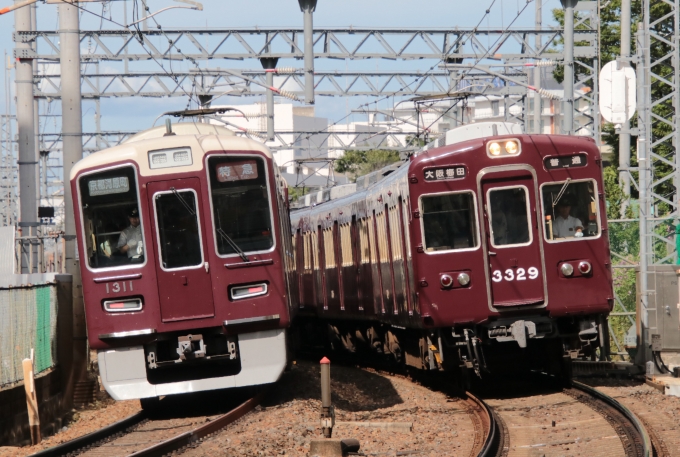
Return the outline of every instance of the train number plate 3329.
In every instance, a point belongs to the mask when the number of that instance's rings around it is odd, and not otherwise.
[[[527,269],[522,268],[512,269],[507,269],[503,272],[502,270],[493,270],[492,280],[497,283],[503,281],[514,281],[533,280],[537,278],[539,274],[539,270],[535,267],[530,267]]]

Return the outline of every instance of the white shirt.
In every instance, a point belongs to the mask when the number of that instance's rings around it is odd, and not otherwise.
[[[554,237],[561,238],[574,237],[576,232],[577,227],[583,228],[583,225],[579,219],[574,217],[570,215],[565,219],[558,215],[555,219],[553,230]]]
[[[127,252],[128,258],[137,257],[143,253],[141,244],[142,240],[141,224],[136,227],[130,225],[121,232],[117,245],[119,249],[126,245],[130,246]]]

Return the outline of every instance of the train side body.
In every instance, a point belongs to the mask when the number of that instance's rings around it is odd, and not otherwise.
[[[78,246],[90,348],[98,350],[102,380],[109,393],[116,399],[143,398],[169,394],[276,382],[286,363],[286,329],[291,321],[288,286],[291,248],[284,192],[270,152],[260,143],[232,136],[219,129],[204,127],[198,132],[168,136],[153,135],[93,154],[74,165],[71,180],[76,218]],[[119,252],[120,234],[131,227],[127,212],[138,210],[142,241],[129,248],[137,251],[127,255]],[[243,245],[247,261],[232,247],[222,234]],[[237,239],[246,229],[238,225],[239,218],[254,225],[249,235]],[[231,202],[252,202],[235,208]]]
[[[578,137],[516,134],[477,138],[420,152],[380,181],[353,194],[293,212],[290,218],[296,249],[300,312],[329,322],[337,332],[344,345],[356,333],[349,321],[362,322],[366,328],[383,328],[383,345],[388,351],[390,337],[410,328],[420,337],[420,360],[426,365],[428,348],[442,345],[442,333],[454,348],[467,328],[481,342],[492,344],[513,341],[526,348],[526,341],[553,338],[571,341],[566,350],[583,355],[582,345],[602,343],[602,319],[610,312],[613,302],[605,205],[600,154],[593,140]],[[496,156],[489,152],[492,142],[502,147],[512,141],[520,148],[513,154],[502,151]],[[561,217],[559,211],[570,202],[574,206]]]

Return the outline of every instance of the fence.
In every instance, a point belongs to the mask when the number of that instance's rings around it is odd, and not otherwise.
[[[55,366],[57,362],[57,286],[54,274],[37,274],[33,275],[4,275],[0,277],[0,389],[17,382],[23,380],[22,359],[30,357],[31,348],[35,350],[35,374],[37,375]]]
[[[27,227],[22,231],[21,227],[17,231],[17,235],[14,241],[14,257],[15,273],[32,273],[30,272],[42,273],[59,272],[64,273],[65,265],[65,240],[62,232],[39,233],[36,235],[37,229],[33,227]]]

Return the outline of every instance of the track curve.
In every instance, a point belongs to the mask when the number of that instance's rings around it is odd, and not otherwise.
[[[101,446],[113,445],[112,440],[130,440],[140,426],[154,422],[147,412],[143,411],[95,432],[34,454],[29,457],[56,457],[68,455],[91,454],[89,453],[107,455],[109,451]],[[220,430],[243,416],[260,404],[266,392],[262,392],[248,399],[229,411],[214,418],[206,418],[207,423],[184,432],[162,440],[142,449],[137,450],[127,455],[131,457],[160,457],[194,444]]]

